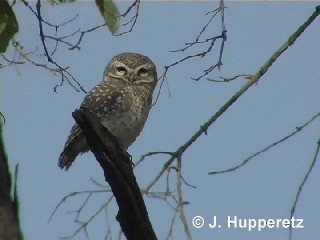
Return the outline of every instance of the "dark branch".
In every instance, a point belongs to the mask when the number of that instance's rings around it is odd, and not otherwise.
[[[45,35],[43,29],[43,20],[41,14],[41,0],[37,0],[36,7],[36,15],[38,20],[40,35],[40,37],[44,51],[48,61],[49,62],[56,66],[60,71],[61,75],[61,83],[55,87],[55,89],[63,84],[65,80],[69,81],[69,79],[65,77],[65,75],[69,76],[77,85],[79,88],[79,89],[85,93],[87,93],[86,91],[78,81],[71,75],[67,69],[60,66],[57,62],[52,59],[48,51],[45,41]],[[68,83],[71,85],[72,85],[70,82]]]
[[[128,239],[135,239],[140,240],[147,239],[151,240],[157,238],[153,230],[140,190],[135,178],[130,160],[127,154],[123,152],[116,139],[108,130],[99,123],[96,122],[89,112],[82,108],[83,109],[77,110],[72,114],[75,120],[81,128],[86,137],[87,142],[90,149],[94,154],[104,172],[105,179],[109,184],[112,190],[118,204],[119,210],[117,218],[124,233]]]
[[[8,159],[5,151],[3,138],[2,131],[3,126],[0,122],[0,239],[13,240],[23,240],[22,234],[20,229],[19,216],[19,205],[17,192],[16,185],[16,177],[12,184],[11,178],[11,174],[10,172]],[[12,188],[14,188],[13,193],[13,198],[11,195]]]

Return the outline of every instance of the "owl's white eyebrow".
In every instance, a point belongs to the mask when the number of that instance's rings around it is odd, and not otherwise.
[[[142,80],[138,80],[134,82],[137,83],[150,83],[156,81],[154,79],[148,80],[144,80],[146,79]]]
[[[120,66],[127,68],[125,69],[131,69],[131,68],[127,66],[123,63],[115,61],[113,64],[113,66],[117,67],[121,67]]]
[[[150,64],[146,63],[146,64],[139,66],[136,68],[135,69],[147,68],[147,69],[151,68]]]

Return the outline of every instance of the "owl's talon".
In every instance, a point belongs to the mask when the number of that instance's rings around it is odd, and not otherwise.
[[[132,155],[130,153],[126,152],[124,152],[124,155],[129,159],[129,163],[132,164],[133,167],[135,167],[135,165],[133,161]]]

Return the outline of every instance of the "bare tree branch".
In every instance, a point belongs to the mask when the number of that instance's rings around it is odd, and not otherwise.
[[[141,157],[135,164],[136,167],[148,157],[154,155],[163,154],[167,155],[171,155],[174,153],[170,152],[161,151],[158,151],[154,152],[150,152],[141,156]]]
[[[259,80],[268,70],[277,59],[285,52],[308,27],[317,17],[320,13],[320,6],[318,6],[312,15],[292,34],[289,38],[267,61],[258,71],[255,75],[250,75],[250,80],[223,105],[209,120],[202,125],[198,131],[191,136],[189,140],[179,147],[165,163],[161,170],[156,176],[149,184],[146,188],[146,191],[149,191],[160,178],[166,170],[173,162],[177,157],[182,154],[203,134],[207,133],[208,128],[223,114],[228,110],[228,108],[234,104],[249,88],[259,81]]]
[[[230,78],[222,77],[220,75],[220,79],[219,80],[210,78],[207,78],[208,81],[224,83],[228,82],[233,81],[241,77],[244,77],[246,79],[251,80],[249,79],[253,76],[252,75],[246,74],[239,74],[235,76]]]
[[[188,203],[184,201],[183,197],[182,188],[183,183],[190,187],[195,187],[186,182],[182,175],[181,168],[182,155],[203,133],[207,134],[208,128],[233,104],[255,83],[267,72],[270,67],[287,48],[293,44],[300,35],[311,23],[319,14],[319,6],[315,12],[288,40],[259,70],[255,75],[241,74],[231,78],[220,77],[221,80],[207,79],[214,82],[228,82],[243,77],[249,81],[236,93],[206,122],[200,128],[193,136],[176,150],[172,152],[164,151],[150,152],[142,156],[136,164],[136,167],[147,158],[155,155],[162,154],[167,155],[168,159],[157,175],[142,192],[148,197],[163,200],[174,211],[174,215],[172,219],[167,238],[173,238],[173,225],[177,217],[178,211],[180,214],[180,219],[185,229],[188,239],[191,239],[191,233],[190,233],[184,211],[184,205]],[[205,45],[207,47],[205,51],[192,55],[187,56],[169,65],[165,66],[163,75],[159,79],[162,85],[165,80],[169,69],[185,61],[195,58],[201,59],[210,53],[218,40],[221,40],[220,50],[219,54],[218,61],[204,71],[203,75],[192,79],[198,80],[207,75],[215,69],[222,65],[222,55],[226,38],[226,32],[224,24],[224,5],[222,8],[223,1],[221,0],[218,8],[206,14],[211,16],[209,20],[199,33],[194,42],[186,43],[185,47],[174,52],[184,52],[196,46],[201,46]],[[79,221],[79,215],[93,194],[88,191],[84,201],[78,210],[72,212],[77,214],[75,220],[80,226],[70,237],[75,237],[78,233],[83,232],[89,238],[87,227],[94,218],[104,210],[107,212],[108,204],[102,207],[87,220],[83,221]],[[72,44],[64,43],[64,38],[60,37],[51,37],[44,34],[44,38],[56,41],[56,48],[59,42],[68,45],[70,50],[80,48],[80,44],[85,34],[92,32],[106,25],[104,24],[82,31],[79,30],[80,36],[76,44]],[[216,36],[205,39],[201,39],[218,13],[221,15],[222,27],[222,31],[221,35]],[[135,16],[130,19],[124,26],[134,23],[130,30],[117,35],[121,35],[131,31],[136,22],[139,12],[139,7],[140,1],[136,0],[121,17],[126,17],[131,10],[136,6],[136,11]],[[292,134],[276,142],[266,149],[260,151],[250,158],[249,160],[276,145],[288,139],[302,130],[305,126],[298,127]],[[166,182],[164,191],[155,192],[150,190],[160,179],[164,172],[164,177]],[[176,188],[170,186],[172,181],[172,177],[176,172]],[[108,231],[105,238],[111,237],[110,225],[108,225]],[[93,180],[94,184],[105,188],[107,187]],[[59,203],[54,211],[55,212],[65,200]],[[177,161],[177,166],[171,166],[176,159]],[[106,190],[100,190],[100,192],[106,192]]]
[[[119,18],[123,17],[124,18],[130,13],[134,7],[136,7],[135,14],[129,21],[123,24],[123,26],[126,26],[130,24],[131,23],[130,27],[128,30],[118,34],[115,34],[115,36],[120,36],[128,33],[133,31],[133,29],[136,24],[139,14],[139,12],[140,0],[135,0],[122,15],[119,16]],[[90,28],[86,30],[79,31],[80,33],[80,35],[76,43],[72,45],[71,43],[69,50],[73,50],[77,48],[80,49],[80,45],[85,35],[101,28],[107,25],[108,24],[104,23]]]
[[[33,14],[37,18],[39,27],[40,37],[44,53],[46,57],[49,64],[48,65],[40,63],[35,63],[35,61],[28,61],[34,64],[32,65],[38,66],[56,71],[61,77],[60,84],[57,84],[54,88],[55,93],[58,87],[62,86],[65,81],[73,87],[77,92],[81,91],[87,93],[80,83],[75,78],[69,70],[68,71],[69,67],[63,67],[52,57],[57,50],[60,43],[61,43],[67,46],[69,50],[80,49],[80,44],[85,34],[92,32],[106,25],[106,23],[99,25],[83,31],[80,29],[76,30],[76,31],[64,36],[57,36],[58,30],[59,28],[68,24],[72,22],[78,18],[78,14],[74,16],[69,19],[58,24],[53,24],[43,18],[41,14],[41,1],[37,0],[35,9],[25,0],[20,0]],[[118,16],[123,18],[128,17],[130,13],[135,12],[134,17],[122,26],[130,26],[129,30],[117,35],[122,35],[126,33],[131,32],[136,23],[139,13],[140,0],[135,0],[122,15]],[[55,29],[55,37],[44,33],[44,25],[51,27]],[[72,43],[67,40],[68,38],[73,37],[80,32],[79,38],[75,44]],[[47,47],[46,40],[53,41],[55,45],[52,51]],[[8,61],[9,63],[7,66],[18,64],[23,64],[16,61]],[[7,67],[1,65],[0,68]],[[50,67],[51,63],[54,67]]]
[[[175,210],[174,213],[173,218],[172,216],[170,227],[167,235],[166,240],[169,240],[171,236],[172,240],[173,238],[173,229],[176,218],[179,211],[179,205],[178,205]]]
[[[129,29],[120,33],[115,35],[115,36],[119,36],[132,32],[134,27],[136,24],[137,20],[139,16],[139,12],[140,4],[141,0],[135,0],[121,16],[118,16],[124,18],[129,14],[131,13],[133,8],[135,7],[135,12],[133,17],[128,21],[121,25],[124,27],[128,26],[130,25]]]
[[[81,209],[78,213],[77,211],[77,216],[75,220],[75,222],[80,224],[80,227],[75,230],[73,234],[69,236],[63,237],[63,239],[69,239],[73,238],[78,235],[81,231],[84,231],[88,239],[89,237],[89,236],[87,232],[87,228],[88,224],[90,224],[98,215],[100,213],[107,207],[113,198],[115,196],[111,195],[108,200],[104,203],[101,206],[89,219],[83,222],[78,219]]]
[[[55,76],[59,76],[59,75],[67,81],[71,87],[73,87],[78,93],[79,91],[78,87],[74,84],[71,78],[67,75],[63,74],[63,70],[62,72],[60,68],[52,67],[46,64],[37,62],[36,61],[32,59],[32,54],[33,56],[36,50],[31,52],[25,52],[25,50],[23,46],[18,42],[14,40],[13,41],[13,46],[15,50],[14,56],[11,60],[7,58],[6,59],[9,63],[6,67],[13,65],[13,66],[21,64],[29,63],[35,66],[35,67],[39,67],[50,72],[51,73]],[[63,82],[59,83],[61,84],[55,86],[54,90],[55,92],[57,91],[57,87],[60,86]],[[64,69],[67,71],[68,67]],[[22,59],[26,61],[24,61],[20,60]]]
[[[111,224],[110,226],[109,214],[107,209],[105,209],[106,216],[107,226],[108,224],[108,228],[105,238],[105,240],[111,239],[110,240],[114,239],[112,237]]]
[[[300,185],[299,186],[298,191],[296,195],[295,199],[290,212],[290,219],[292,219],[295,213],[296,207],[300,197],[302,191],[304,186],[312,171],[314,167],[317,160],[318,154],[319,156],[320,146],[320,137],[317,143],[317,146],[314,157],[309,168],[307,173],[303,179]],[[290,223],[289,232],[289,240],[293,239],[292,238],[292,226]]]
[[[84,195],[84,194],[89,196],[90,195],[98,193],[102,193],[111,192],[111,189],[106,189],[104,190],[86,190],[82,191],[72,192],[64,196],[60,201],[55,207],[48,221],[49,222],[50,222],[57,211],[63,203],[64,203],[70,198],[77,196]]]
[[[298,133],[319,117],[320,117],[320,112],[318,113],[305,123],[299,127],[295,127],[297,128],[292,132],[286,136],[267,146],[243,160],[242,163],[231,168],[225,170],[219,171],[210,172],[208,173],[212,175],[215,174],[220,174],[230,172],[232,172],[242,167],[248,163],[249,161],[263,153],[267,151],[281,143],[285,142],[286,141],[297,134]]]
[[[75,44],[69,48],[69,50],[73,50],[77,48],[81,48],[79,46],[82,41],[83,38],[85,34],[92,32],[98,29],[107,25],[108,24],[104,23],[103,24],[96,26],[80,32],[80,36],[77,42],[75,43],[77,44]]]
[[[224,9],[226,8],[224,5],[224,0],[220,0],[220,6],[212,11],[207,12],[205,15],[212,15],[206,24],[202,29],[193,42],[185,43],[185,47],[175,50],[169,52],[179,53],[178,52],[182,53],[188,50],[192,50],[196,49],[196,53],[188,55],[164,67],[164,71],[162,75],[158,78],[158,82],[160,82],[160,86],[154,102],[152,107],[156,104],[159,98],[162,87],[164,82],[170,69],[184,62],[195,58],[200,59],[205,57],[211,53],[213,49],[216,44],[217,40],[221,40],[221,44],[220,47],[218,60],[213,64],[203,71],[203,73],[197,77],[192,77],[192,79],[197,81],[201,79],[209,74],[213,71],[218,68],[220,71],[220,67],[223,65],[222,60],[225,42],[227,39],[226,30],[224,20]],[[208,28],[212,23],[219,12],[221,16],[221,35],[214,36],[201,40],[201,37],[208,31]],[[199,50],[196,48],[194,48],[198,46],[200,47],[205,46],[205,50]]]
[[[33,61],[28,61],[34,64],[33,65],[42,67],[48,69],[54,69],[61,77],[60,84],[57,84],[54,88],[55,93],[58,87],[62,86],[65,81],[70,85],[77,91],[81,91],[87,93],[85,89],[82,86],[74,77],[69,71],[69,67],[63,67],[56,61],[52,57],[56,51],[59,43],[62,43],[68,46],[74,46],[70,43],[66,39],[75,35],[79,31],[77,31],[66,36],[60,36],[62,37],[57,36],[58,29],[63,26],[67,25],[67,24],[72,22],[79,16],[77,15],[59,24],[53,24],[47,21],[42,17],[41,12],[41,1],[37,0],[36,5],[36,10],[33,9],[26,0],[21,0],[24,5],[34,14],[38,21],[39,31],[40,38],[44,52],[45,57],[46,56],[48,63],[53,65],[55,67],[50,67],[45,64],[37,64]],[[56,36],[51,36],[44,33],[44,24],[49,27],[54,28]],[[46,39],[48,39],[55,42],[55,46],[53,50],[50,54],[46,44]],[[16,43],[14,40],[14,47]],[[80,48],[74,47],[78,49]]]
[[[157,239],[152,227],[142,196],[134,175],[130,160],[127,154],[125,154],[118,143],[116,138],[104,127],[100,123],[96,122],[89,112],[83,108],[74,112],[73,116],[85,135],[89,147],[94,154],[104,172],[105,179],[110,185],[119,207],[119,212],[117,218],[124,233],[128,239]]]
[[[178,203],[179,209],[180,218],[183,224],[186,235],[189,240],[192,240],[192,238],[190,230],[188,226],[188,223],[185,215],[184,206],[186,203],[183,198],[182,187],[182,177],[181,173],[182,169],[181,162],[181,157],[182,157],[181,155],[177,157],[177,183],[178,197],[179,205]]]
[[[3,126],[0,122],[0,239],[11,240],[22,240],[23,236],[21,232],[19,220],[19,204],[17,192],[17,167],[16,170],[15,179],[12,184],[10,169],[9,168],[9,162],[5,150],[3,138],[2,134]],[[11,194],[12,188],[14,188],[13,193],[14,193],[12,198]]]
[[[44,51],[48,61],[49,62],[56,66],[60,71],[62,77],[61,80],[61,84],[59,85],[62,85],[65,80],[69,80],[66,78],[65,79],[65,75],[69,76],[76,84],[79,88],[79,89],[85,93],[87,93],[87,92],[77,80],[71,75],[67,69],[60,66],[57,62],[52,59],[48,51],[47,47],[45,43],[45,35],[43,29],[43,20],[41,14],[41,0],[37,0],[36,6],[36,10],[39,27],[40,35],[41,40]],[[56,88],[58,86],[57,84]]]
[[[197,81],[207,75],[215,69],[219,68],[223,65],[222,60],[222,56],[225,42],[227,39],[225,24],[224,19],[224,9],[226,8],[224,5],[224,1],[220,0],[220,6],[212,11],[205,14],[207,15],[212,14],[211,18],[209,19],[207,23],[202,29],[194,41],[189,43],[184,44],[187,45],[181,49],[170,51],[173,52],[184,52],[197,45],[208,45],[205,51],[200,52],[192,55],[189,55],[169,65],[165,66],[165,75],[169,68],[170,68],[183,62],[193,58],[202,58],[211,52],[217,40],[221,38],[221,42],[218,61],[205,70],[203,74],[197,77],[193,77],[192,79]],[[203,34],[207,31],[209,26],[214,20],[219,12],[221,16],[221,34],[219,35],[204,39],[205,40],[200,40]]]

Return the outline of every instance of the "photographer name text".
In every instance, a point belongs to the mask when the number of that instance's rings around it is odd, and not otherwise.
[[[277,229],[281,228],[304,229],[304,221],[305,220],[293,217],[288,219],[289,218],[275,218],[277,219],[270,218],[266,219],[262,218],[254,219],[256,218],[240,218],[236,216],[228,216],[225,222],[220,222],[216,216],[209,220],[205,221],[203,217],[199,216],[195,216],[192,220],[192,224],[195,228],[199,228],[206,227],[213,229],[223,228],[225,227],[231,229],[231,228],[236,229],[241,229],[245,230],[250,231],[254,230],[261,231],[265,229]]]

